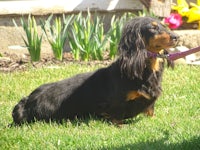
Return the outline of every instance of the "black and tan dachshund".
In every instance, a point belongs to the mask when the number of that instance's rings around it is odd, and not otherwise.
[[[111,121],[118,124],[122,123],[124,119],[130,118],[134,117],[140,113],[144,113],[150,116],[154,116],[154,105],[162,91],[161,85],[163,69],[164,69],[164,58],[150,57],[148,53],[160,54],[167,53],[166,49],[174,46],[177,42],[178,36],[157,20],[149,17],[137,17],[129,21],[125,26],[124,26],[121,39],[118,46],[119,54],[118,59],[109,66],[105,68],[102,68],[94,72],[79,74],[73,77],[56,82],[42,85],[36,89],[28,96],[22,99],[14,108],[12,113],[14,124],[19,125],[26,122],[29,123],[39,120],[48,121],[52,120],[55,121],[61,121],[64,119],[84,118],[90,115],[94,115]]]

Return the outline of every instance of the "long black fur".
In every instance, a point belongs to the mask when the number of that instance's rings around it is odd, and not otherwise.
[[[164,62],[160,62],[159,66],[159,70],[153,70],[151,63],[153,59],[158,59],[156,58],[149,58],[147,54],[149,42],[149,39],[163,32],[170,36],[170,41],[176,41],[177,36],[162,25],[159,21],[149,17],[138,17],[128,22],[124,27],[121,39],[118,47],[119,55],[118,59],[109,66],[105,68],[102,68],[94,72],[79,74],[71,78],[56,82],[42,85],[33,91],[29,96],[22,99],[14,108],[12,113],[14,124],[21,124],[25,122],[30,123],[36,120],[43,120],[48,122],[50,120],[60,121],[64,119],[70,119],[86,117],[92,115],[105,118],[117,123],[118,123],[125,119],[133,117],[142,112],[153,111],[155,102],[162,90],[161,87],[162,74],[164,66]],[[128,99],[128,94],[132,91],[136,91],[141,95],[132,99]],[[156,22],[158,26],[152,28],[152,22]],[[166,48],[165,46],[161,47],[162,48]]]

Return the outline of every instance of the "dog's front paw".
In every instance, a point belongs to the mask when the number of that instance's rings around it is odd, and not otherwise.
[[[144,112],[144,114],[148,116],[153,117],[155,116],[154,112],[154,108],[152,107],[147,108]]]

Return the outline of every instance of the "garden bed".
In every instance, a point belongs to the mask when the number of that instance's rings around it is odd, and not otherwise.
[[[113,61],[109,59],[105,59],[101,61],[95,60],[86,62],[82,61],[75,61],[72,57],[71,53],[69,52],[64,52],[63,56],[63,60],[61,61],[56,60],[51,52],[42,53],[41,56],[42,54],[41,60],[37,62],[30,62],[30,55],[25,51],[16,52],[10,51],[6,51],[8,52],[4,52],[0,58],[0,72],[5,72],[3,73],[18,71],[24,71],[31,67],[39,68],[43,67],[54,68],[59,68],[59,66],[64,65],[68,63],[75,63],[92,65],[95,64],[109,65],[109,64]]]
[[[0,16],[0,35],[2,35],[0,38],[1,43],[0,48],[0,61],[0,71],[5,72],[9,72],[21,70],[25,70],[29,67],[32,66],[37,68],[45,66],[54,66],[68,63],[69,62],[75,62],[72,55],[67,51],[70,51],[69,45],[66,44],[64,48],[64,53],[63,60],[61,61],[57,61],[54,57],[51,50],[51,46],[49,45],[48,40],[44,37],[42,42],[41,59],[40,61],[32,63],[30,60],[31,60],[30,56],[26,48],[22,47],[25,45],[23,40],[22,37],[23,30],[21,26],[17,29],[14,25],[11,19],[15,19],[19,25],[20,16],[18,15],[3,15],[5,16]],[[180,45],[186,46],[188,48],[192,48],[196,47],[200,45],[200,30],[177,30],[179,31],[174,31],[177,32],[180,36]],[[107,57],[103,57],[103,61],[90,61],[86,63],[111,63],[111,59]],[[36,15],[36,21],[38,21],[42,16],[42,20],[46,18],[48,13],[44,13],[43,15],[44,16]],[[197,56],[197,59],[200,58],[200,54],[194,55]],[[110,19],[107,18],[108,23],[106,24],[110,24]],[[104,31],[109,29],[107,28],[109,27],[104,27]],[[80,61],[76,61],[76,62],[81,63],[85,63],[85,62]],[[109,13],[111,19],[113,12],[111,14]],[[16,47],[17,45],[19,49],[12,48]],[[186,63],[186,60],[185,62],[184,58],[182,62]],[[41,30],[40,29],[39,34],[41,34]],[[99,43],[103,43],[101,40]],[[90,48],[88,49],[92,49],[94,48]],[[107,14],[106,17],[108,17]],[[73,38],[72,41],[74,41]],[[27,11],[26,14],[27,16]]]

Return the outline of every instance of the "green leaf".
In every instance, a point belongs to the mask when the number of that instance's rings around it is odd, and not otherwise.
[[[40,58],[40,54],[41,46],[42,36],[39,37],[37,30],[37,24],[34,17],[29,15],[27,20],[27,24],[23,17],[20,19],[21,23],[22,26],[25,32],[26,36],[26,38],[22,35],[23,40],[28,50],[31,57],[31,60],[34,61],[38,61]],[[15,26],[17,26],[16,22],[14,21]]]

